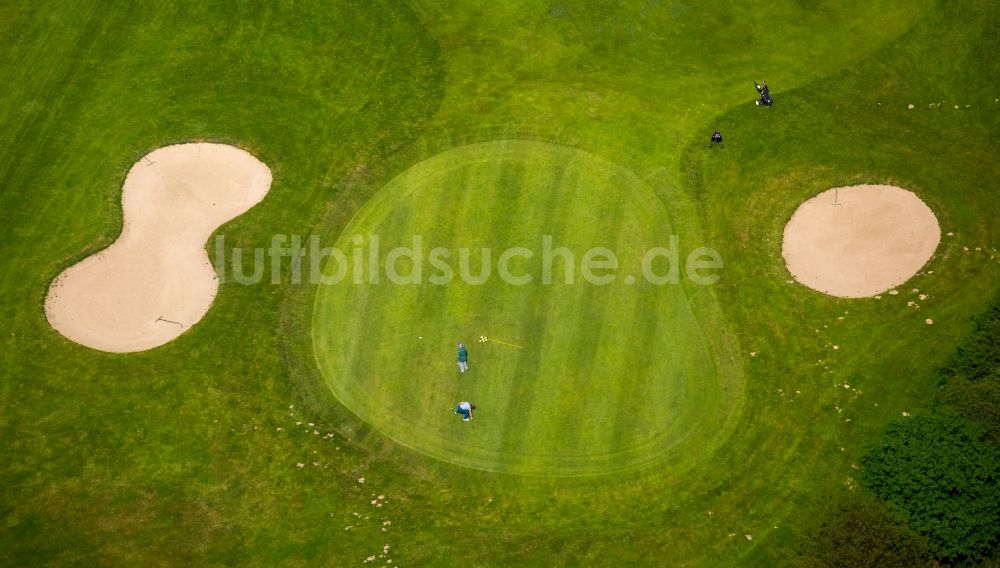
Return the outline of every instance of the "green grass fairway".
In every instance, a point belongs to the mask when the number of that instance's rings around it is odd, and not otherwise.
[[[642,257],[649,248],[670,246],[671,225],[666,210],[654,192],[627,171],[592,154],[543,142],[500,141],[459,147],[421,162],[391,181],[352,220],[337,243],[338,250],[367,252],[374,235],[382,248],[379,284],[370,284],[367,255],[361,284],[355,284],[354,259],[332,262],[328,275],[351,266],[340,284],[320,287],[313,317],[313,335],[318,365],[337,398],[364,420],[398,442],[450,462],[493,471],[530,474],[585,475],[625,469],[670,455],[669,467],[679,469],[723,440],[743,394],[739,373],[717,374],[709,348],[680,283],[654,285],[641,276]],[[421,285],[392,284],[384,272],[386,254],[392,247],[414,247],[414,235],[421,239]],[[580,273],[581,256],[595,246],[615,252],[620,270],[597,270],[595,275],[614,278],[607,286],[588,283]],[[510,247],[525,247],[533,256],[510,262],[509,273],[523,284],[506,283],[497,272],[497,258]],[[561,256],[544,269],[543,235],[575,255],[569,268]],[[437,246],[452,251],[445,260],[454,277],[445,285],[445,273],[428,265],[427,252]],[[471,352],[471,371],[462,376],[454,363],[456,340],[464,340]],[[474,425],[463,423],[452,411],[459,400],[470,400],[479,407]],[[521,349],[477,341],[481,335],[505,338],[527,348]],[[651,266],[657,275],[667,275],[671,264],[662,257]],[[399,276],[410,276],[416,266],[408,259],[397,263]],[[463,276],[459,254],[463,247],[471,260]],[[492,254],[484,274],[484,247]]]

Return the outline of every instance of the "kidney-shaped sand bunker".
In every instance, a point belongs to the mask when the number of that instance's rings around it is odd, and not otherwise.
[[[856,298],[872,296],[905,282],[921,269],[934,253],[940,240],[940,230],[936,217],[929,207],[913,193],[901,188],[884,185],[860,185],[827,190],[801,204],[785,227],[782,252],[788,269],[797,281],[811,288],[834,296]]]
[[[49,324],[66,337],[91,348],[111,352],[136,352],[166,344],[200,320],[208,310],[218,290],[216,275],[204,247],[213,231],[261,201],[269,190],[272,178],[268,167],[245,150],[223,144],[193,143],[161,147],[137,161],[130,170],[122,187],[123,231],[114,244],[65,270],[52,283],[44,305]]]

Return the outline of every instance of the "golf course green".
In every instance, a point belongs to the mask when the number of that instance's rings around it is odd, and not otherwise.
[[[337,398],[357,415],[397,442],[449,462],[497,472],[570,476],[613,472],[670,456],[669,467],[679,469],[725,439],[743,394],[739,372],[719,373],[680,282],[653,284],[641,274],[644,254],[656,247],[670,247],[671,225],[666,209],[652,190],[626,170],[587,152],[543,142],[507,140],[458,147],[416,164],[383,187],[348,224],[335,246],[338,251],[367,253],[360,278],[351,273],[355,260],[333,259],[327,277],[343,272],[342,281],[319,288],[312,320],[317,364]],[[598,246],[615,255],[617,269],[588,272],[593,284],[580,274],[582,256]],[[463,399],[478,405],[476,426],[459,427],[453,407]],[[462,376],[454,362],[456,340],[465,340],[472,353],[471,370]],[[448,273],[428,267],[427,250],[439,247],[448,253]],[[518,246],[523,248],[501,275],[496,273],[499,257]],[[665,256],[649,266],[655,276],[667,276],[673,264]],[[386,252],[401,246],[415,252],[403,262],[392,262]],[[492,336],[516,340],[519,348],[478,339]],[[374,237],[383,253],[373,258],[370,247]],[[545,253],[543,240],[564,254]],[[469,269],[460,267],[464,248]],[[398,282],[386,281],[387,267]],[[398,283],[401,275],[413,283]]]
[[[948,534],[938,512],[988,501],[996,492],[992,457],[973,420],[1000,420],[989,388],[1000,370],[964,360],[994,348],[996,328],[981,318],[1000,295],[1000,56],[1000,10],[989,0],[778,0],[739,2],[643,0],[297,0],[293,2],[8,2],[0,9],[0,566],[539,566],[821,566],[829,559],[815,537],[860,550],[913,550],[917,561],[841,563],[894,566],[997,562],[996,500],[955,519],[978,521],[975,549]],[[158,216],[173,224],[215,295],[201,319],[181,320],[164,308],[138,326],[175,326],[168,342],[129,353],[94,350],[61,334],[46,316],[46,297],[60,292],[58,277]],[[860,299],[832,296],[800,284],[782,257],[785,229],[798,207],[833,187],[904,187],[932,212],[941,236],[927,262],[894,288]],[[262,199],[206,236],[156,207],[136,218],[122,200],[129,168],[160,171],[143,159],[160,148],[190,143],[229,145],[265,164],[272,182]],[[937,433],[980,444],[969,461],[994,479],[973,499],[906,496],[934,485],[919,472],[896,484],[911,456],[968,456],[967,446],[929,441],[892,454],[913,431]],[[945,413],[944,397],[958,388],[940,370],[956,358],[982,378],[963,392],[970,423]],[[158,280],[137,261],[121,263],[135,282],[167,282],[165,298],[183,298],[194,288],[177,273]],[[830,509],[874,492],[864,511],[883,523],[830,520]],[[107,290],[86,290],[83,307],[124,305]],[[222,207],[192,204],[184,184],[165,184],[185,212]],[[132,251],[165,256],[165,232]],[[456,366],[456,342],[469,347],[469,370]],[[755,105],[761,80],[768,84],[774,105]],[[453,412],[462,400],[477,405],[471,422]],[[873,469],[872,447],[894,458]],[[920,547],[928,526],[935,531],[935,550]],[[961,468],[946,457],[935,472]],[[725,143],[708,146],[717,129]]]

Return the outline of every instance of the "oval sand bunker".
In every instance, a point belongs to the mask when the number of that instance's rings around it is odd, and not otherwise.
[[[214,229],[243,213],[262,200],[271,186],[270,169],[245,150],[222,144],[194,143],[162,147],[141,158],[130,170],[122,187],[123,231],[111,246],[67,269],[54,280],[45,301],[45,314],[53,327],[69,339],[95,349],[112,352],[143,351],[170,342],[205,315],[218,291],[218,283],[204,246]]]
[[[855,298],[872,296],[903,283],[915,274],[932,256],[940,240],[940,230],[936,217],[927,205],[911,192],[897,187],[882,185],[860,185],[827,190],[802,204],[785,227],[782,252],[787,266],[795,279],[806,286],[834,296]]]

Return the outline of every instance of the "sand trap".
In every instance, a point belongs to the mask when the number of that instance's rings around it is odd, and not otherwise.
[[[146,350],[170,342],[200,320],[208,310],[218,290],[217,278],[204,246],[217,227],[243,213],[262,200],[271,186],[270,169],[245,150],[222,144],[191,143],[164,147],[151,152],[133,165],[124,182],[122,198],[124,224],[122,234],[111,246],[67,269],[54,280],[45,301],[45,314],[53,327],[69,339],[95,349],[112,352],[130,352]]]
[[[785,228],[782,251],[787,267],[797,281],[809,287],[834,296],[855,298],[872,296],[903,283],[915,274],[931,258],[940,240],[940,229],[934,213],[912,192],[897,187],[882,185],[859,185],[828,190],[805,202],[799,207]]]

